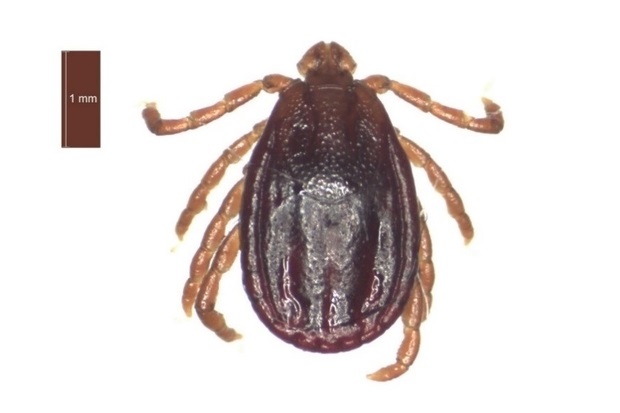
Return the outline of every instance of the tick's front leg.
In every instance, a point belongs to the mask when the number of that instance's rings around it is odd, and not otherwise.
[[[294,80],[282,75],[273,74],[264,77],[262,80],[258,80],[227,93],[222,100],[213,105],[193,111],[188,116],[181,119],[162,119],[155,103],[148,103],[143,111],[143,117],[149,130],[156,135],[166,135],[175,134],[200,127],[207,124],[246,103],[257,96],[262,91],[272,93],[281,92]]]
[[[428,112],[440,119],[451,124],[477,132],[497,134],[503,129],[504,123],[503,116],[499,106],[492,101],[486,98],[482,98],[486,115],[484,118],[475,118],[465,113],[464,111],[446,106],[432,100],[429,95],[417,89],[390,79],[385,76],[379,75],[374,75],[360,81],[372,89],[377,93],[384,93],[390,90],[399,97],[423,111]]]

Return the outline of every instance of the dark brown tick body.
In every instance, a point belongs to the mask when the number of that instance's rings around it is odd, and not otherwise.
[[[411,168],[388,117],[376,94],[365,85],[354,82],[349,73],[294,82],[283,91],[248,164],[240,216],[241,256],[245,287],[260,318],[280,338],[306,350],[332,352],[352,349],[375,338],[393,323],[401,313],[416,274],[420,227]]]
[[[473,237],[473,229],[459,197],[440,167],[416,144],[398,135],[376,94],[391,90],[410,103],[450,123],[481,132],[498,133],[504,123],[498,105],[484,98],[487,117],[478,119],[436,103],[420,91],[378,75],[357,81],[351,77],[356,66],[348,52],[336,43],[319,43],[309,50],[297,66],[306,80],[295,80],[279,75],[271,75],[229,93],[223,101],[178,120],[162,120],[153,104],[147,105],[143,115],[151,131],[158,134],[170,134],[202,126],[243,104],[261,91],[280,92],[280,98],[267,122],[258,123],[253,132],[238,140],[214,163],[192,195],[177,224],[177,234],[182,237],[195,215],[206,206],[206,195],[218,182],[229,164],[238,160],[257,141],[243,180],[234,187],[206,231],[202,244],[193,261],[183,297],[185,312],[190,315],[193,304],[204,324],[227,342],[240,337],[214,309],[220,277],[230,268],[240,248],[245,288],[260,319],[278,337],[303,349],[321,352],[335,352],[353,349],[376,338],[403,315],[405,336],[395,362],[368,377],[377,380],[388,380],[403,374],[415,359],[419,346],[419,328],[430,307],[434,272],[431,257],[431,242],[425,222],[421,218],[409,162],[424,168],[438,191],[442,194],[466,241]],[[224,237],[225,226],[238,213],[240,222]]]

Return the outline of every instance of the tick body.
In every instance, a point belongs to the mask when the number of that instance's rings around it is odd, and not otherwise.
[[[244,287],[259,318],[277,337],[307,351],[338,352],[353,349],[378,337],[402,315],[405,335],[395,362],[368,376],[375,380],[389,380],[403,374],[415,360],[420,342],[419,327],[430,309],[434,276],[430,238],[416,194],[409,162],[424,168],[438,191],[442,194],[466,241],[473,237],[473,229],[460,198],[441,169],[424,150],[397,133],[376,94],[391,90],[408,102],[448,122],[480,132],[498,133],[504,125],[499,106],[483,98],[487,117],[478,119],[432,101],[426,94],[378,75],[354,81],[355,63],[346,50],[336,43],[319,43],[311,48],[297,65],[305,80],[294,80],[281,75],[271,75],[229,93],[220,103],[192,112],[188,118],[163,121],[152,103],[142,113],[151,132],[168,135],[199,127],[237,108],[263,90],[281,95],[269,119],[256,125],[253,131],[230,146],[205,175],[191,197],[177,224],[177,234],[182,237],[195,215],[205,208],[207,194],[219,181],[228,165],[239,160],[257,140],[242,180],[230,192],[206,232],[192,263],[182,299],[185,311],[189,316],[193,305],[204,324],[227,342],[240,337],[215,309],[219,280],[232,264],[240,249]],[[224,236],[226,225],[239,214],[239,222]]]
[[[394,322],[400,314],[411,289],[417,269],[420,229],[414,185],[409,163],[386,113],[374,92],[365,85],[353,82],[352,76],[323,76],[320,83],[295,81],[283,92],[248,163],[240,217],[241,259],[245,287],[260,318],[280,338],[306,350],[332,352],[352,349],[375,338]]]

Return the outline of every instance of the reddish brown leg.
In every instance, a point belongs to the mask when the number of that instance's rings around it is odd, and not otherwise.
[[[486,118],[474,118],[468,115],[461,110],[448,107],[433,101],[428,94],[412,87],[398,82],[381,75],[374,75],[360,81],[378,93],[384,93],[390,90],[402,99],[415,106],[425,112],[429,112],[440,119],[457,126],[478,132],[487,133],[499,133],[503,128],[504,122],[500,106],[488,99],[482,98],[486,114]]]
[[[241,137],[225,150],[221,156],[215,161],[207,171],[199,184],[192,193],[185,208],[182,212],[178,220],[176,227],[176,234],[181,240],[196,215],[206,208],[206,200],[209,193],[220,181],[228,167],[232,164],[237,162],[247,153],[262,134],[266,123],[266,120],[255,125],[253,131]]]
[[[229,270],[236,257],[239,250],[239,234],[238,225],[236,225],[225,238],[218,249],[211,266],[203,281],[199,291],[198,299],[195,306],[197,314],[205,326],[217,334],[219,337],[228,342],[241,338],[241,335],[231,328],[227,326],[223,315],[214,309],[216,302],[221,276]]]
[[[387,381],[398,377],[407,371],[417,356],[420,344],[420,325],[426,318],[429,312],[432,301],[432,289],[434,282],[434,267],[432,261],[432,246],[429,232],[425,221],[421,218],[421,241],[419,253],[419,268],[417,278],[410,296],[404,308],[402,316],[404,327],[404,337],[396,357],[396,362],[383,368],[368,376],[369,379],[380,381]]]
[[[463,202],[446,175],[441,168],[430,156],[426,151],[412,141],[399,134],[397,130],[400,142],[408,157],[415,166],[423,168],[426,172],[431,183],[438,192],[442,195],[446,202],[449,214],[455,219],[466,244],[470,242],[474,234],[474,230],[471,221],[464,208]]]
[[[419,268],[418,275],[421,284],[422,292],[424,296],[426,307],[426,312],[423,321],[425,320],[432,306],[432,290],[435,280],[435,274],[434,265],[432,261],[432,242],[426,221],[425,214],[418,199],[418,205],[420,213],[421,237],[419,254],[418,255],[418,264]]]
[[[262,80],[258,80],[243,86],[226,94],[223,100],[213,105],[190,112],[189,116],[181,119],[162,119],[160,114],[156,107],[155,103],[148,103],[143,111],[143,117],[149,130],[156,135],[167,135],[179,133],[205,125],[244,104],[255,97],[263,90],[269,93],[279,92],[285,89],[293,80],[284,76],[275,74],[266,76]]]
[[[244,180],[242,179],[231,189],[222,203],[221,207],[208,226],[205,232],[200,246],[193,258],[190,268],[190,275],[185,285],[182,300],[183,308],[188,318],[192,313],[192,308],[196,300],[199,288],[211,262],[211,258],[216,250],[220,245],[224,236],[226,226],[239,212]]]

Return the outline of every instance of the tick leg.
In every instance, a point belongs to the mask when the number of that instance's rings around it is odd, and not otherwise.
[[[407,85],[398,82],[381,75],[374,75],[360,81],[378,93],[384,93],[390,90],[402,99],[415,106],[425,112],[429,112],[438,118],[459,127],[482,133],[499,133],[503,128],[504,122],[502,113],[499,106],[492,101],[486,98],[482,98],[486,114],[485,118],[475,118],[467,115],[464,111],[445,106],[432,100],[429,95],[419,90]]]
[[[241,335],[231,328],[227,326],[223,315],[214,309],[218,292],[220,280],[222,275],[229,270],[236,257],[239,250],[239,234],[238,225],[236,225],[225,238],[218,249],[211,266],[203,281],[198,294],[198,299],[195,306],[197,314],[205,326],[214,332],[223,340],[229,342],[241,338]]]
[[[432,243],[429,231],[424,217],[421,217],[421,234],[420,249],[418,255],[418,275],[426,305],[426,310],[423,321],[424,321],[429,312],[432,305],[432,290],[435,280],[435,274],[434,265],[432,259]],[[419,210],[423,212],[423,209],[418,201]]]
[[[470,219],[465,211],[463,203],[459,195],[442,169],[430,156],[429,154],[414,142],[401,135],[397,131],[400,142],[409,159],[415,166],[423,168],[426,172],[431,183],[434,187],[443,197],[447,205],[449,214],[455,219],[466,244],[470,242],[474,234],[474,230]]]
[[[192,193],[185,208],[182,212],[176,225],[176,234],[181,240],[196,215],[206,208],[206,200],[209,193],[220,181],[226,170],[231,164],[236,163],[247,153],[262,134],[266,123],[266,120],[255,125],[253,131],[241,137],[226,149],[223,153],[211,166],[207,171],[199,184]]]
[[[404,325],[404,338],[398,351],[395,363],[380,369],[372,374],[368,375],[369,379],[380,381],[387,381],[398,377],[407,371],[417,356],[420,344],[420,325],[426,318],[430,310],[432,299],[431,291],[434,283],[434,267],[432,261],[432,249],[430,236],[425,221],[421,219],[421,241],[419,253],[419,266],[418,275],[409,299],[404,308],[402,318]]]
[[[207,124],[246,103],[257,96],[262,90],[271,93],[279,92],[285,89],[294,80],[284,76],[275,74],[266,76],[262,80],[258,80],[227,93],[221,101],[213,105],[190,112],[189,116],[181,119],[162,119],[155,103],[147,103],[146,107],[143,111],[143,117],[149,130],[156,135],[167,135],[174,134],[197,128]]]
[[[203,279],[209,268],[213,254],[221,244],[225,232],[226,226],[230,220],[239,214],[241,198],[242,198],[244,179],[242,179],[231,189],[222,203],[221,207],[208,226],[205,232],[200,246],[193,258],[190,268],[190,275],[184,287],[182,302],[184,311],[188,317],[192,315],[192,308],[196,300],[197,295]]]

